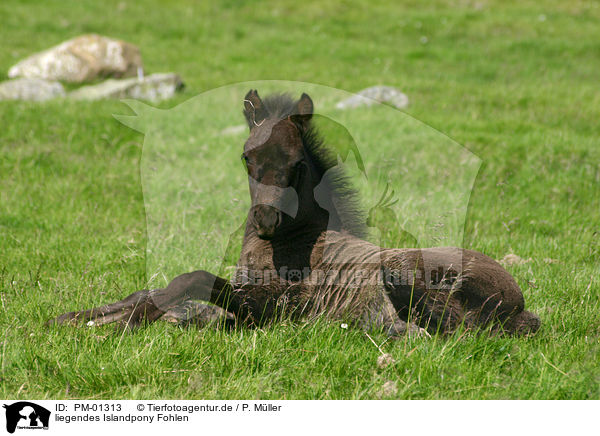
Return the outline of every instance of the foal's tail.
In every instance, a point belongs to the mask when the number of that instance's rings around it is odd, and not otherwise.
[[[528,311],[524,310],[508,318],[503,326],[505,330],[512,334],[525,335],[535,334],[541,325],[541,321],[538,315]]]

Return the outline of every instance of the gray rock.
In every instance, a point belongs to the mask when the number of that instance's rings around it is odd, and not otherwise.
[[[102,77],[128,77],[137,75],[142,68],[142,62],[139,49],[135,46],[126,42],[94,34],[80,36],[62,43],[47,50],[35,54],[21,61],[9,69],[8,78],[24,77],[80,83]]]
[[[388,380],[383,384],[381,392],[382,395],[387,397],[388,396],[392,396],[397,394],[398,390],[397,385],[395,381]]]
[[[0,100],[19,100],[42,101],[65,95],[65,91],[62,85],[57,82],[52,82],[40,79],[33,79],[22,78],[1,82],[0,85]]]
[[[399,109],[403,109],[407,107],[409,103],[409,100],[407,96],[396,88],[385,86],[374,86],[362,90],[355,95],[336,104],[336,108],[341,109],[346,109],[355,108],[361,106],[370,106],[377,102],[390,105]]]
[[[154,101],[158,101],[173,97],[176,92],[182,89],[184,85],[179,75],[172,73],[160,73],[141,78],[119,79],[121,80],[110,79],[96,85],[85,86],[74,91],[69,94],[70,98],[78,100],[94,100],[112,98],[130,98]]]
[[[505,266],[520,265],[531,262],[532,258],[524,259],[517,255],[512,253],[510,253],[506,255],[498,262]]]
[[[390,365],[395,363],[395,359],[389,354],[383,354],[379,356],[378,355],[377,364],[378,368],[383,369],[389,366]]]

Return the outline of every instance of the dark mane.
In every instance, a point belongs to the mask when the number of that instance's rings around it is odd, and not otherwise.
[[[305,129],[300,130],[302,142],[312,162],[316,167],[320,178],[328,171],[328,192],[332,192],[332,201],[330,211],[336,214],[330,217],[330,230],[345,231],[360,238],[365,238],[367,234],[366,215],[360,204],[360,198],[357,191],[353,186],[350,179],[342,168],[338,166],[338,155],[324,143],[311,120]],[[287,94],[275,94],[264,98],[263,103],[268,113],[270,118],[284,119],[295,113],[295,102],[292,97]]]

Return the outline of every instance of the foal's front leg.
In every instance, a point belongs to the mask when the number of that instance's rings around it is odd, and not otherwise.
[[[178,309],[189,300],[200,300],[209,301],[235,313],[239,310],[239,305],[232,296],[232,287],[228,281],[205,271],[200,270],[178,276],[170,282],[166,288],[138,291],[117,302],[88,310],[66,313],[50,321],[49,324],[75,323],[81,321],[93,322],[96,326],[113,322],[121,322],[130,327],[139,326],[144,320],[152,322],[160,318],[167,313],[176,316]],[[204,315],[215,316],[211,311],[205,311]]]

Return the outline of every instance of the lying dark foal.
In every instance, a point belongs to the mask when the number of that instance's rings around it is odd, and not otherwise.
[[[243,244],[234,278],[230,281],[201,270],[175,277],[164,289],[139,291],[118,302],[89,310],[67,313],[50,322],[60,323],[82,321],[104,324],[119,321],[131,327],[160,319],[205,323],[221,319],[235,320],[248,325],[257,325],[274,319],[278,316],[307,317],[325,316],[331,319],[345,320],[369,328],[382,328],[391,335],[430,332],[452,332],[461,325],[467,328],[477,327],[517,334],[533,333],[540,327],[540,320],[536,315],[525,310],[522,292],[511,275],[495,261],[479,252],[457,248],[384,249],[365,241],[363,228],[355,210],[354,194],[337,166],[337,160],[320,141],[311,121],[313,110],[312,100],[305,94],[296,102],[286,96],[275,96],[262,100],[254,89],[244,98],[244,113],[251,131],[242,155],[248,174],[252,204],[247,217]],[[198,303],[192,300],[201,300],[212,304]]]

